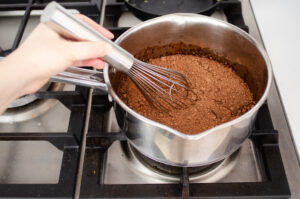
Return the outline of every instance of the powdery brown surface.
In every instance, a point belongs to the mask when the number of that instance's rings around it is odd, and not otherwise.
[[[120,81],[122,82],[117,90],[118,95],[129,107],[145,117],[166,125],[186,134],[196,134],[238,117],[252,108],[255,104],[253,96],[246,83],[229,67],[210,58],[191,55],[185,55],[177,54],[151,59],[147,62],[151,64],[172,69],[183,73],[192,83],[191,87],[196,94],[198,99],[194,104],[185,109],[175,109],[171,110],[167,113],[154,108],[149,104],[136,86],[127,76],[122,76]]]

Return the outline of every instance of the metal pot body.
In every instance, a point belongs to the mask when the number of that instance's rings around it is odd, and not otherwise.
[[[115,42],[132,54],[134,54],[148,47],[164,45],[182,42],[186,44],[191,44],[210,49],[220,56],[226,57],[230,61],[237,63],[236,70],[238,74],[244,78],[253,93],[257,103],[253,108],[243,115],[233,120],[197,134],[193,135],[186,135],[171,128],[146,118],[131,110],[117,95],[114,89],[114,82],[110,82],[117,71],[112,67],[108,65],[104,70],[104,77],[109,93],[116,102],[114,106],[117,120],[120,127],[127,137],[128,141],[140,152],[150,158],[166,164],[185,167],[207,165],[223,159],[238,149],[241,145],[250,135],[257,112],[266,99],[269,92],[272,79],[271,65],[268,56],[262,47],[248,34],[242,30],[232,25],[213,18],[194,14],[171,14],[146,21],[130,29],[119,37]]]

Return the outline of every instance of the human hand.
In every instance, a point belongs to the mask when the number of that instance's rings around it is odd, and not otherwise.
[[[29,94],[35,92],[43,86],[48,81],[50,77],[64,70],[70,66],[92,66],[99,69],[103,68],[104,64],[100,57],[104,56],[109,51],[110,47],[109,45],[103,42],[77,41],[71,41],[62,37],[54,31],[43,24],[39,24],[35,29],[21,45],[19,48],[6,58],[5,62],[15,68],[14,69],[13,73],[21,73],[22,77],[18,79],[18,83],[23,85],[22,91],[21,95]],[[77,15],[80,19],[95,29],[109,39],[113,39],[113,34],[90,19],[83,15]]]

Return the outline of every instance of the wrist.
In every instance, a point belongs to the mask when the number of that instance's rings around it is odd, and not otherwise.
[[[13,70],[9,67],[11,67],[7,59],[5,57],[0,63],[0,72],[1,76],[0,83],[0,93],[1,91],[0,100],[0,115],[14,100],[23,95],[22,90],[22,85],[18,79],[20,79],[18,75],[17,76]]]
[[[34,79],[33,74],[29,67],[26,67],[23,65],[27,63],[19,59],[23,56],[16,56],[16,52],[14,52],[8,56],[5,58],[0,62],[1,72],[5,79],[6,80],[2,82],[7,86],[7,89],[14,93],[14,94],[16,98],[21,96],[27,94],[25,90],[26,86]]]

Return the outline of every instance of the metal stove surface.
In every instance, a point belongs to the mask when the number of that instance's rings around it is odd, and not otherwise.
[[[40,141],[28,142],[30,141],[0,141],[0,148],[0,183],[3,184],[19,184],[23,183],[28,184],[42,184],[46,183],[53,184],[57,184],[59,176],[63,153],[48,142]],[[159,174],[145,166],[134,157],[134,155],[126,154],[122,148],[120,142],[115,142],[108,150],[105,168],[104,184],[160,183],[163,184],[170,182],[178,181],[177,178]],[[296,199],[300,198],[300,169],[298,160],[295,151],[285,116],[275,84],[273,84],[268,101],[268,104],[274,126],[279,132],[279,146],[292,195],[291,198]],[[263,181],[264,178],[261,173],[253,150],[253,145],[249,139],[243,145],[239,152],[222,163],[220,167],[201,177],[192,179],[195,182],[238,182],[242,181],[251,182]],[[23,122],[0,124],[0,132],[41,132],[45,131],[52,132],[65,132],[70,115],[70,111],[58,102],[55,106],[45,113],[33,119]],[[243,16],[252,36],[256,38],[259,42],[263,43],[252,12],[251,6],[248,0],[241,0],[243,9]],[[107,130],[111,132],[118,131],[113,112],[111,110],[107,123]],[[120,26],[125,26],[123,21],[119,21]],[[1,32],[0,39],[4,36]],[[218,15],[224,16],[221,12]],[[0,17],[0,26],[1,24],[1,15]],[[0,32],[4,30],[1,27]],[[128,12],[127,15],[132,15]],[[11,27],[6,25],[4,27]]]

